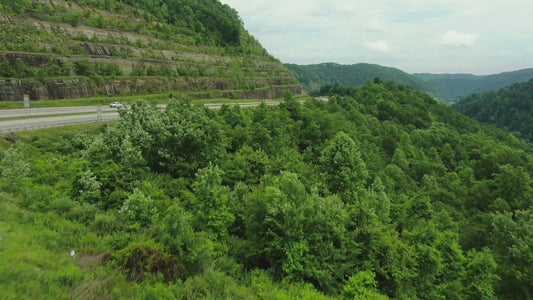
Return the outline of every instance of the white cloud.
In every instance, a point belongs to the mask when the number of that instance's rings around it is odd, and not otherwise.
[[[392,48],[387,42],[382,40],[377,40],[379,41],[366,41],[365,44],[367,47],[372,49],[373,50],[388,53],[386,52],[390,52],[392,49]]]
[[[474,34],[466,33],[450,30],[444,34],[440,35],[438,39],[438,43],[439,45],[459,47],[466,47],[470,48],[474,47],[477,43],[479,38],[479,34]]]
[[[487,74],[533,67],[531,35],[533,31],[533,20],[530,15],[533,10],[533,0],[476,0],[472,1],[456,0],[377,0],[373,1],[351,0],[220,0],[235,8],[243,19],[246,29],[257,38],[270,53],[284,62],[307,64],[331,61],[348,64],[366,62],[394,66],[409,72],[464,73]],[[449,47],[465,48],[471,51],[450,51]]]

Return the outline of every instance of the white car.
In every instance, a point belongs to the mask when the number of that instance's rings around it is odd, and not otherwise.
[[[114,102],[110,104],[109,107],[112,108],[119,108],[123,107],[123,104],[119,102]]]

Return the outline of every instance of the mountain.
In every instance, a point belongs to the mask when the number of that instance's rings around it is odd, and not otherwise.
[[[482,76],[478,76],[470,74],[438,74],[420,73],[412,74],[415,76],[431,84],[440,96],[451,102],[455,102],[462,98],[475,93],[493,91],[508,86],[515,83],[528,81],[529,79],[533,78],[533,68],[528,69],[524,69],[512,72],[507,72],[498,74]]]
[[[437,93],[431,85],[420,79],[398,69],[379,65],[362,63],[351,65],[344,65],[333,63],[324,63],[320,64],[308,65],[284,64],[288,69],[293,72],[300,82],[305,90],[310,91],[315,90],[324,85],[337,83],[344,86],[357,87],[375,78],[380,78],[386,80],[391,80],[399,84],[404,84],[412,87],[436,97]]]
[[[453,106],[458,111],[478,121],[494,125],[512,132],[516,132],[529,141],[533,141],[533,78],[527,82],[515,84],[500,90],[490,92],[474,94],[461,100]]]
[[[0,7],[0,101],[19,101],[25,92],[34,100],[77,98],[99,95],[151,94],[178,91],[188,97],[266,98],[271,97],[280,97],[287,91],[299,94],[301,89],[294,75],[268,53],[244,28],[236,11],[217,0],[83,0],[71,1],[5,0]]]

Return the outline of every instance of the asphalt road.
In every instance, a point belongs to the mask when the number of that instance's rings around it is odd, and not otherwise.
[[[0,121],[0,134],[5,134],[11,132],[40,129],[54,127],[77,124],[80,123],[91,123],[98,122],[96,113],[92,114],[84,115],[61,116],[20,119]],[[101,122],[115,120],[119,119],[119,114],[115,111],[110,113],[102,114]]]
[[[83,106],[79,107],[36,108],[29,109],[29,112],[24,109],[20,109],[0,110],[0,134],[7,134],[11,132],[40,129],[54,127],[84,123],[90,123],[110,121],[119,119],[119,115],[115,108],[101,107],[103,112],[101,120],[97,120],[97,113],[98,106]],[[230,105],[239,105],[242,107],[256,107],[264,102],[258,101],[257,102],[239,103],[230,103]],[[219,109],[223,104],[216,103],[204,104],[208,109]],[[86,113],[88,114],[63,116],[54,116],[46,117],[46,115],[75,114],[77,113]],[[279,105],[278,101],[266,101],[266,105]],[[7,120],[2,120],[2,118],[10,118]],[[159,107],[163,108],[166,106],[162,105]]]
[[[42,108],[16,109],[0,110],[0,119],[5,118],[10,118],[32,116],[55,115],[63,114],[82,113],[96,113],[98,109],[98,106],[80,106],[78,107],[64,107]],[[103,112],[114,111],[118,110],[115,108],[110,108],[106,106],[101,106]]]

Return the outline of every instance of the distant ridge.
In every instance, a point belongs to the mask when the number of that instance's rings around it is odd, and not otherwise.
[[[305,65],[289,64],[284,64],[288,69],[293,72],[302,85],[305,91],[309,91],[317,89],[323,85],[336,83],[346,86],[357,87],[377,77],[387,80],[391,80],[398,84],[404,84],[429,94],[434,97],[438,96],[436,90],[429,84],[423,80],[398,69],[374,64],[361,63],[350,65],[343,65],[335,63],[322,63],[320,64]]]
[[[506,130],[519,134],[523,138],[533,142],[533,78],[527,82],[517,83],[502,89],[495,91],[474,94],[463,99],[456,103],[453,107],[460,112],[476,120],[484,123],[491,124]]]
[[[529,68],[510,72],[506,72],[492,75],[480,76],[469,74],[441,74],[419,73],[412,74],[416,77],[430,83],[440,96],[451,102],[455,102],[474,93],[485,92],[496,90],[520,82],[525,82],[533,78],[533,68]]]

